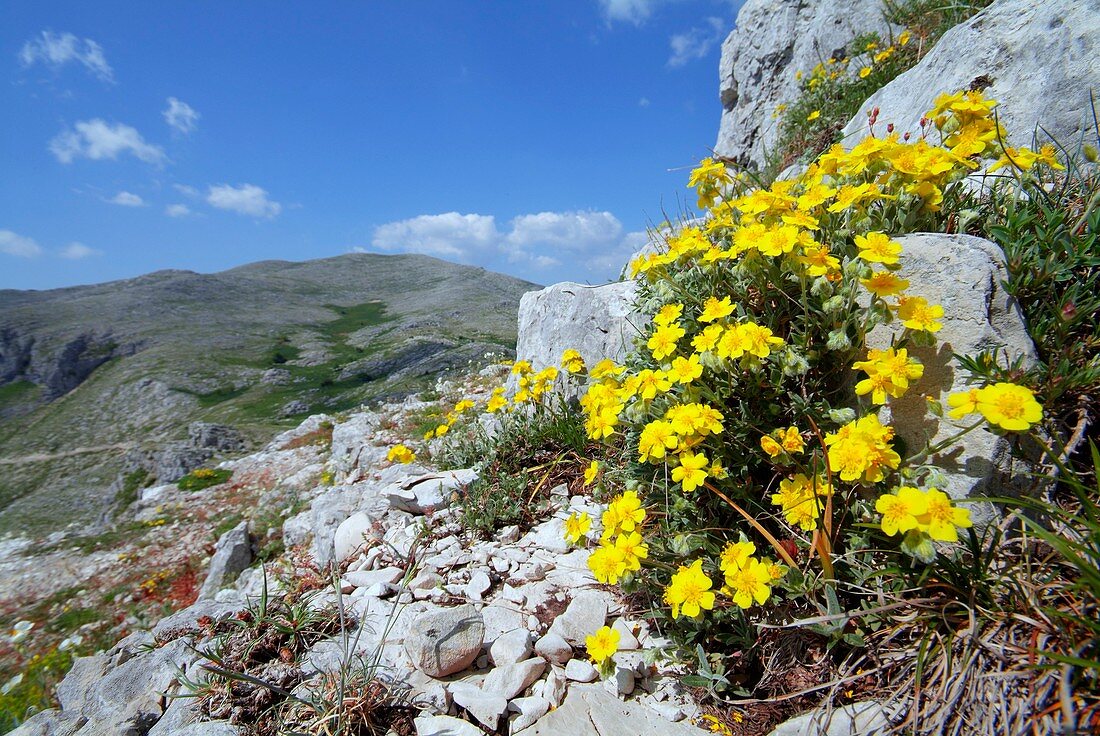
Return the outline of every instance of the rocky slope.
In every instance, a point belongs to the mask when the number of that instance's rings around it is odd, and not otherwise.
[[[203,447],[187,440],[188,426],[199,420],[235,426],[248,439],[266,439],[275,430],[317,411],[337,411],[423,389],[438,373],[460,369],[489,352],[508,352],[515,341],[514,314],[520,295],[534,286],[515,279],[425,257],[353,254],[305,263],[262,262],[211,275],[168,270],[120,282],[39,292],[0,291],[0,466],[11,469],[0,478],[0,530],[51,530],[71,522],[94,523],[111,509],[119,471],[145,467],[154,481],[157,467],[178,469],[160,481],[174,480],[202,460]],[[175,462],[140,462],[141,454],[163,453],[165,442],[181,442]]]

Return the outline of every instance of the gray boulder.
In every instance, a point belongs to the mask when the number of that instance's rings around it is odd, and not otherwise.
[[[37,713],[12,731],[8,732],[8,736],[74,736],[85,724],[88,719],[77,712],[51,709]]]
[[[249,567],[252,561],[252,549],[247,520],[223,534],[218,541],[212,558],[207,576],[199,593],[199,600],[211,599],[240,573]]]
[[[483,731],[473,724],[451,716],[443,715],[432,716],[422,715],[414,719],[417,736],[482,736]]]
[[[575,685],[571,686],[565,699],[561,706],[542,717],[528,728],[514,732],[516,736],[612,736],[637,736],[641,734],[656,736],[701,736],[709,732],[683,722],[675,723],[665,720],[655,711],[635,701],[623,702],[599,685]]]
[[[827,711],[813,711],[784,722],[771,731],[768,736],[879,736],[890,731],[890,721],[884,708],[873,700],[847,705]]]
[[[1096,145],[1089,95],[1100,79],[1100,3],[1096,0],[1055,0],[1039,3],[1029,0],[998,0],[984,10],[946,33],[918,65],[901,75],[870,97],[844,129],[848,147],[867,135],[868,112],[877,106],[880,111],[876,128],[881,134],[891,122],[899,132],[919,132],[919,121],[939,94],[968,89],[977,77],[985,75],[993,82],[984,93],[999,102],[998,115],[1013,145],[1029,144],[1038,124],[1068,149],[1077,148],[1083,135]]]
[[[549,632],[560,636],[568,642],[578,646],[584,646],[586,637],[594,633],[605,624],[608,613],[607,601],[602,592],[594,590],[581,590],[571,601],[562,615],[556,618],[551,625]]]
[[[720,95],[723,111],[715,153],[758,168],[764,165],[766,152],[776,144],[779,124],[772,116],[779,103],[788,103],[797,98],[799,85],[794,76],[797,71],[809,72],[813,67],[840,52],[857,35],[871,31],[886,32],[888,26],[883,17],[882,0],[747,0],[738,14],[735,27],[723,44],[719,73]]]
[[[558,283],[541,290],[525,293],[520,302],[518,321],[517,359],[530,361],[536,370],[548,366],[560,366],[562,353],[569,347],[578,350],[589,367],[606,357],[620,362],[645,324],[646,319],[635,311],[634,304],[637,284],[631,280],[600,286],[589,286],[568,282]]]
[[[413,622],[404,641],[405,650],[412,662],[419,670],[432,677],[443,677],[465,669],[471,665],[477,657],[483,644],[485,629],[481,614],[471,604],[423,613]]]
[[[1021,355],[1028,366],[1036,360],[1035,348],[1027,332],[1019,307],[1000,285],[1007,277],[1002,249],[987,240],[965,235],[917,234],[896,238],[903,248],[899,275],[911,281],[907,294],[925,297],[929,303],[943,305],[944,315],[935,348],[910,347],[909,354],[924,363],[924,374],[902,398],[893,400],[883,412],[883,422],[890,421],[913,453],[930,439],[935,443],[957,432],[960,422],[933,417],[927,410],[925,394],[939,398],[946,407],[948,393],[968,390],[953,354],[972,355],[984,350],[1007,350],[1011,359]],[[946,482],[943,490],[955,499],[973,496],[994,496],[1020,492],[1010,484],[1020,481],[1030,469],[1011,457],[1007,440],[980,428],[929,461],[945,472]],[[882,349],[888,347],[892,336],[904,329],[898,321],[875,328],[867,337],[868,347]],[[972,516],[977,522],[991,518],[991,508],[972,508]]]
[[[198,448],[207,448],[220,452],[236,452],[244,449],[246,445],[244,438],[239,431],[231,426],[204,422],[194,422],[188,426],[189,441],[192,446]]]

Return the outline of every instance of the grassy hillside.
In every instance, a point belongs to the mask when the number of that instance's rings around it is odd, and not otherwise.
[[[39,530],[99,519],[112,503],[107,489],[128,449],[183,437],[188,423],[199,420],[230,424],[258,440],[310,413],[333,412],[422,389],[440,373],[466,364],[490,351],[507,352],[515,346],[515,314],[520,296],[535,285],[515,279],[426,257],[352,254],[305,263],[261,262],[215,274],[165,271],[107,284],[46,291],[0,291],[0,531]]]

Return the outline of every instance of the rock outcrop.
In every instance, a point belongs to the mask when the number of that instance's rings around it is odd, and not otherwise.
[[[637,284],[631,280],[600,286],[588,286],[569,282],[559,283],[535,292],[529,292],[522,297],[519,308],[517,351],[517,359],[530,361],[536,370],[543,367],[559,365],[563,351],[569,347],[578,350],[589,367],[605,357],[621,362],[647,320],[635,310],[634,301]]]
[[[842,54],[848,43],[858,34],[876,31],[884,34],[888,27],[883,15],[883,0],[747,0],[738,14],[735,27],[723,44],[719,73],[720,95],[723,111],[715,153],[758,168],[764,165],[767,151],[775,145],[779,122],[771,117],[778,105],[796,99],[799,86],[793,75],[800,70],[806,72],[827,59]]]
[[[1008,278],[1003,251],[993,242],[966,235],[916,234],[896,238],[903,247],[899,275],[911,281],[908,293],[944,307],[943,328],[936,333],[937,342],[934,348],[910,347],[910,354],[923,362],[924,373],[914,390],[892,401],[883,412],[913,453],[929,440],[936,443],[957,432],[961,424],[946,418],[938,419],[929,413],[925,396],[937,397],[946,407],[948,394],[968,390],[964,374],[952,355],[975,355],[982,351],[1004,351],[1010,360],[1022,357],[1025,367],[1034,364],[1037,355],[1018,306],[1001,285]],[[958,443],[929,460],[943,471],[947,485],[942,489],[954,498],[1006,495],[1021,490],[1013,485],[1026,480],[1030,468],[1011,457],[1009,441],[982,428],[964,436]],[[868,347],[883,349],[889,346],[891,337],[903,329],[898,322],[879,326],[868,335]],[[989,521],[993,513],[992,508],[970,506],[974,520]]]
[[[998,116],[1013,145],[1030,145],[1036,132],[1043,141],[1052,136],[1070,150],[1078,148],[1083,135],[1094,146],[1098,141],[1089,97],[1100,79],[1100,0],[1053,0],[1039,4],[1030,0],[998,0],[972,18],[948,31],[919,63],[871,96],[844,129],[845,145],[850,147],[868,134],[868,113],[877,107],[879,111],[876,128],[881,136],[890,122],[898,132],[920,133],[919,121],[939,94],[988,84],[984,95],[998,101]]]

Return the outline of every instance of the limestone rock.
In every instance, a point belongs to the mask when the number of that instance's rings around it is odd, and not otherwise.
[[[1038,3],[1028,0],[998,0],[983,11],[945,33],[933,49],[915,66],[872,95],[843,130],[849,147],[867,134],[867,113],[875,107],[880,109],[876,130],[882,134],[887,124],[893,123],[897,132],[919,132],[919,121],[939,94],[968,89],[977,77],[984,75],[993,81],[984,94],[999,102],[998,115],[1013,145],[1030,144],[1037,124],[1070,150],[1077,149],[1083,133],[1095,146],[1095,140],[1089,94],[1100,78],[1100,4],[1094,0],[1054,0]]]
[[[156,641],[161,642],[170,641],[186,634],[199,632],[199,620],[207,616],[215,622],[223,620],[243,609],[242,605],[230,602],[219,602],[207,600],[197,602],[189,607],[162,619],[153,627],[152,634]]]
[[[490,647],[490,656],[497,667],[521,662],[531,655],[532,649],[530,634],[526,629],[516,629],[499,636]]]
[[[509,702],[509,710],[515,711],[517,715],[510,717],[510,732],[517,732],[533,724],[549,710],[550,704],[546,699],[536,696],[517,698]]]
[[[464,682],[456,682],[451,684],[450,689],[454,702],[469,712],[476,719],[492,732],[496,732],[497,726],[501,716],[508,710],[508,700],[496,693],[487,693],[470,683]]]
[[[423,672],[433,677],[442,677],[465,669],[475,660],[482,646],[485,628],[481,615],[471,604],[457,607],[430,611],[423,614],[414,621],[404,642],[405,650],[415,666]]]
[[[945,406],[950,393],[968,389],[952,354],[968,355],[984,350],[1006,349],[1011,359],[1022,355],[1027,366],[1036,360],[1035,350],[1018,307],[1000,285],[1007,276],[1002,249],[987,240],[965,235],[915,234],[897,238],[902,247],[900,276],[910,280],[909,294],[926,298],[929,303],[943,305],[944,315],[935,348],[910,347],[909,353],[923,362],[924,374],[904,397],[894,400],[884,412],[883,422],[889,420],[914,453],[931,437],[936,442],[956,432],[959,425],[948,418],[938,419],[928,412],[924,395],[938,396]],[[968,434],[942,454],[931,458],[935,465],[944,471],[947,481],[944,491],[955,498],[1012,494],[1022,490],[1008,483],[1031,483],[1024,474],[1029,470],[1011,457],[1008,441],[981,428]],[[868,335],[867,346],[882,349],[889,346],[891,335],[903,328],[896,322],[878,327]],[[971,509],[975,521],[989,520],[992,509]]]
[[[471,469],[455,470],[428,474],[394,485],[385,490],[390,502],[394,508],[414,514],[424,514],[430,510],[440,510],[450,505],[452,496],[477,478],[477,472]]]
[[[12,731],[8,732],[8,736],[74,736],[88,720],[78,712],[50,709],[37,713]]]
[[[555,284],[539,291],[529,292],[522,297],[519,309],[518,326],[517,359],[529,360],[536,370],[548,366],[560,366],[562,353],[568,348],[577,349],[589,367],[606,357],[620,362],[644,325],[646,320],[633,309],[637,284],[631,280],[596,287],[567,282]]]
[[[511,699],[523,692],[541,676],[547,667],[547,662],[539,656],[514,664],[498,666],[489,672],[482,685],[482,691],[498,694],[507,699]]]
[[[370,539],[381,539],[381,533],[374,534],[373,530],[376,520],[370,516],[361,512],[356,512],[349,517],[337,527],[334,537],[334,561],[343,562],[356,553],[360,552]]]
[[[581,590],[571,601],[563,614],[554,620],[549,632],[558,634],[568,642],[575,645],[583,646],[586,638],[604,625],[608,612],[607,602],[599,591]]]
[[[637,736],[641,734],[656,736],[702,736],[708,732],[685,723],[671,723],[653,711],[636,702],[630,701],[622,702],[599,685],[573,685],[560,707],[541,718],[532,727],[516,732],[514,736],[561,736],[565,734],[572,736]]]
[[[586,660],[576,659],[570,659],[565,666],[564,673],[567,679],[578,682],[585,683],[591,682],[597,678],[598,673],[594,666]]]
[[[885,32],[888,26],[884,19],[882,0],[747,0],[738,13],[735,28],[723,43],[719,74],[720,99],[723,107],[720,129],[715,149],[716,153],[759,168],[764,164],[766,151],[774,147],[778,134],[778,121],[771,117],[778,104],[790,102],[798,96],[798,83],[793,77],[798,70],[809,72],[814,66],[841,51],[859,34],[874,31]]]
[[[563,665],[571,659],[573,655],[572,647],[562,636],[556,633],[547,633],[536,642],[534,648],[535,652],[552,663],[556,664]]]
[[[483,732],[473,724],[454,717],[445,715],[429,716],[421,715],[414,719],[417,736],[482,736]]]
[[[807,713],[782,723],[769,733],[769,736],[877,736],[887,733],[890,723],[885,710],[880,704],[871,701],[841,706],[828,712],[818,711]]]
[[[218,541],[212,558],[207,576],[199,593],[198,599],[203,600],[213,598],[217,592],[251,564],[252,560],[252,553],[248,522],[244,521],[223,534]]]

